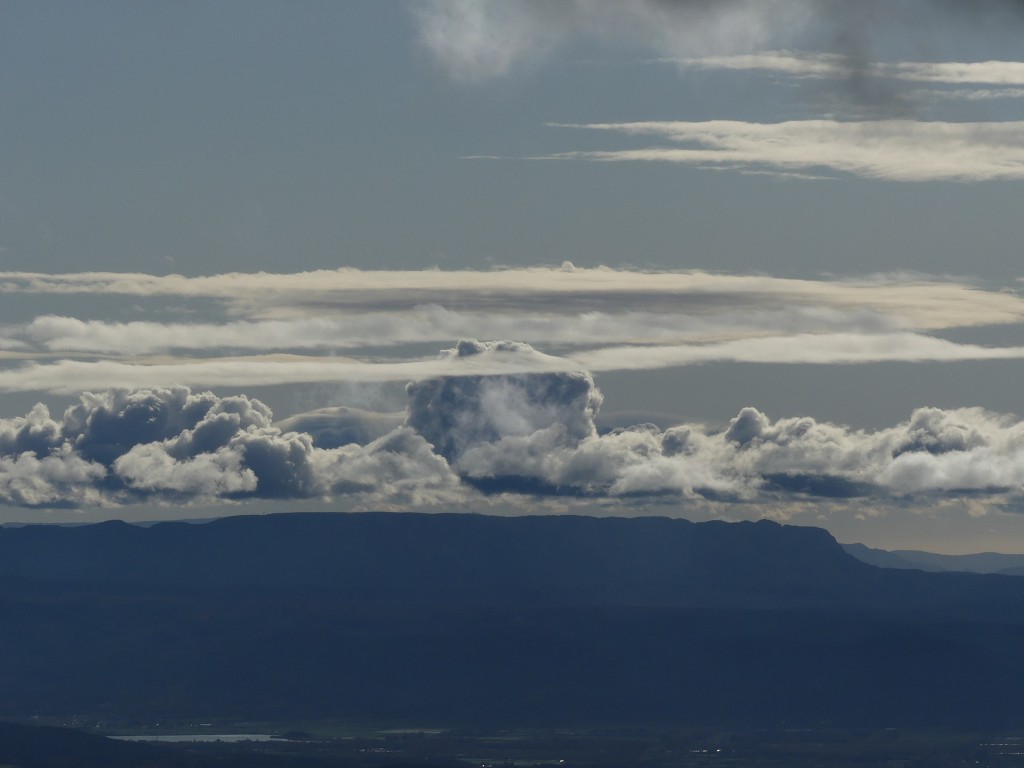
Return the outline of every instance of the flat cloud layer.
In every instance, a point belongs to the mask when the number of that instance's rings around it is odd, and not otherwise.
[[[422,311],[425,320],[434,306],[460,313],[570,315],[595,312],[647,311],[706,317],[729,311],[776,311],[818,307],[844,311],[877,313],[904,331],[1021,321],[1024,316],[1024,301],[1016,294],[983,290],[963,282],[918,275],[882,275],[869,278],[822,280],[781,278],[764,275],[717,274],[693,270],[671,271],[576,267],[567,261],[561,266],[488,270],[364,270],[349,268],[291,273],[228,273],[197,277],[108,272],[46,273],[0,271],[0,294],[162,297],[181,300],[208,299],[222,304],[231,315],[262,319],[287,317],[318,320],[335,314],[348,318],[350,313]],[[130,333],[132,325],[85,324],[77,327],[69,319],[45,317],[29,328],[10,328],[7,334],[26,341],[81,337],[118,330]],[[672,131],[680,123],[643,123],[633,130]],[[382,319],[370,314],[368,323]],[[618,130],[616,124],[600,128]]]
[[[596,372],[652,370],[715,362],[790,364],[853,364],[887,362],[941,362],[1024,359],[1024,347],[993,347],[953,342],[918,334],[806,334],[777,337],[764,337],[706,344],[630,346],[592,349],[558,357],[531,350],[529,354],[517,355],[501,349],[470,360],[448,356],[392,362],[377,362],[291,355],[140,363],[66,360],[46,364],[32,363],[0,372],[0,393],[41,391],[62,394],[121,386],[150,387],[170,382],[181,385],[222,387],[265,386],[302,383],[361,382],[391,382],[430,377],[459,378],[549,372]]]
[[[1021,358],[1022,347],[991,347],[937,338],[930,333],[947,329],[1024,324],[1024,299],[1014,290],[986,290],[965,281],[912,275],[883,275],[860,279],[797,279],[691,271],[663,272],[605,268],[579,269],[568,263],[561,266],[485,271],[371,271],[344,269],[285,274],[233,273],[200,277],[114,273],[45,273],[0,272],[1,294],[161,297],[173,305],[199,300],[216,302],[225,317],[198,322],[171,320],[110,321],[46,314],[0,328],[0,392],[42,391],[66,394],[117,387],[231,387],[343,381],[373,382],[534,372],[644,370],[714,362],[845,364],[887,361],[943,361]],[[425,356],[413,346],[477,337],[525,338],[558,354],[494,349],[480,356]]]
[[[41,404],[22,417],[0,420],[0,502],[28,507],[77,507],[143,503],[233,502],[248,499],[329,499],[353,508],[417,509],[425,506],[483,504],[489,498],[536,497],[597,500],[609,504],[634,504],[641,500],[685,500],[731,504],[815,498],[934,499],[989,497],[999,503],[1017,498],[1024,489],[1024,421],[978,409],[916,409],[907,421],[886,429],[868,432],[804,417],[773,420],[754,407],[744,408],[723,430],[687,423],[665,429],[643,423],[601,434],[594,424],[602,397],[589,374],[578,370],[428,378],[410,382],[403,423],[398,416],[330,408],[275,424],[266,404],[245,396],[222,397],[181,387],[85,393],[57,419]],[[470,361],[504,355],[532,359],[537,352],[517,342],[463,342],[445,357]]]

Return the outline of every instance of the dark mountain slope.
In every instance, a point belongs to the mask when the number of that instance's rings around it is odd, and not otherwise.
[[[3,764],[28,768],[137,768],[141,766],[171,765],[174,754],[151,745],[119,741],[70,729],[42,726],[29,726],[0,722],[0,760]]]
[[[533,603],[684,604],[721,597],[717,593],[734,592],[733,599],[748,600],[752,591],[787,599],[807,600],[808,572],[815,573],[814,582],[833,586],[864,570],[823,531],[809,528],[785,528],[772,523],[700,524],[662,518],[606,519],[561,516],[508,518],[462,515],[372,514],[352,515],[295,515],[226,518],[202,526],[169,523],[143,528],[116,522],[73,528],[38,526],[0,530],[0,576],[24,578],[34,581],[214,588],[244,586],[330,588],[337,598],[357,602],[428,602],[485,604],[521,600]]]

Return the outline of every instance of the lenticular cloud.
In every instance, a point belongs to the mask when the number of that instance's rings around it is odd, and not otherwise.
[[[275,422],[269,406],[244,394],[226,397],[182,387],[85,393],[57,419],[41,404],[24,416],[0,420],[0,502],[27,507],[76,507],[146,502],[182,503],[260,499],[331,499],[348,508],[418,508],[441,505],[464,507],[486,502],[487,497],[556,496],[634,505],[641,500],[714,500],[721,503],[828,497],[907,498],[924,494],[934,496],[1019,495],[1024,489],[1024,421],[976,408],[915,410],[908,420],[887,429],[866,431],[804,417],[773,419],[754,407],[743,408],[726,426],[683,424],[664,429],[643,423],[599,434],[594,422],[602,397],[591,375],[577,370],[435,377],[409,383],[406,414],[375,414],[337,406]],[[441,355],[457,359],[530,358],[538,353],[520,342],[466,342]]]

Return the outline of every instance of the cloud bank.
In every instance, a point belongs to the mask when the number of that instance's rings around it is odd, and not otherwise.
[[[664,429],[643,423],[600,434],[594,423],[602,398],[591,376],[582,370],[427,378],[410,382],[405,414],[376,414],[348,409],[323,409],[275,424],[269,407],[245,395],[223,397],[182,387],[85,393],[57,419],[41,404],[22,417],[0,420],[0,502],[27,507],[83,507],[142,503],[184,504],[267,499],[326,499],[346,508],[474,507],[495,499],[531,497],[595,500],[607,504],[715,502],[728,505],[791,502],[814,498],[859,498],[897,501],[918,498],[991,498],[999,502],[1019,497],[1024,489],[1024,421],[979,409],[917,408],[906,421],[884,430],[866,431],[804,417],[773,420],[754,407],[745,408],[724,427],[684,423]],[[514,342],[463,342],[446,356],[466,360],[537,354],[528,345]]]

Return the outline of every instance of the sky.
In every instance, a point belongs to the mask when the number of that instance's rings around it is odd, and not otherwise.
[[[0,13],[0,522],[184,519],[289,510],[449,510],[504,514],[666,515],[696,519],[762,519],[826,527],[841,541],[946,552],[1024,552],[1024,316],[1021,195],[1024,178],[1024,3],[1014,0],[528,0],[95,2],[7,0]]]

